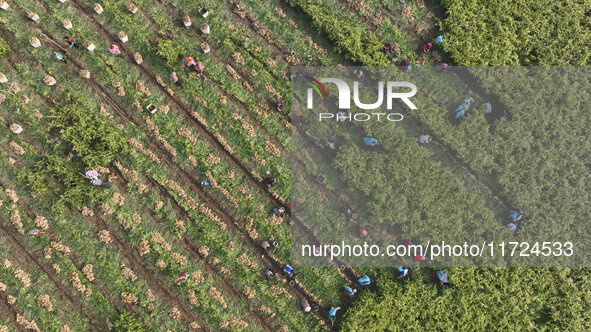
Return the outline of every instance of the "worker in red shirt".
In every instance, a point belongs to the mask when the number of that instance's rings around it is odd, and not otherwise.
[[[70,47],[70,48],[74,47],[78,48],[80,46],[76,44],[75,43],[69,36],[65,36],[67,37],[62,37],[57,39],[65,41]]]
[[[283,102],[280,97],[278,97],[275,105],[277,110],[277,111],[282,112]]]

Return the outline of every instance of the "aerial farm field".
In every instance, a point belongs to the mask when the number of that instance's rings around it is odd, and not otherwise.
[[[525,241],[543,233],[556,238],[575,229],[584,229],[591,218],[591,114],[588,64],[591,60],[591,5],[590,1],[344,0],[0,0],[0,331],[591,331],[591,271],[589,261],[572,267],[419,267],[401,259],[388,267],[360,267],[333,260],[328,267],[300,267],[292,260],[292,230],[322,244],[339,237],[359,240],[359,229],[370,231],[363,240],[377,241],[376,223],[386,223],[409,234],[462,234],[454,220],[474,220],[473,231],[504,235],[510,209],[522,209],[525,215],[513,237]],[[302,111],[292,107],[293,66],[399,66],[404,59],[413,66],[520,66],[501,71],[474,70],[469,78],[455,75],[428,77],[430,94],[416,95],[417,110],[403,110],[404,120],[388,127],[365,123],[350,131],[332,122],[322,126],[303,125],[304,150],[292,147],[293,121],[302,119]],[[306,218],[291,218],[292,209],[309,204],[339,219],[344,205],[355,209],[363,196],[378,214],[350,221],[350,228],[329,227],[318,220],[326,216],[297,211]],[[565,66],[571,81],[554,81],[532,66]],[[469,96],[474,104],[459,122],[447,113]],[[381,150],[366,150],[358,134],[378,138]],[[292,195],[292,182],[308,184],[299,202]],[[550,95],[537,83],[550,81],[555,92],[569,85],[573,89]],[[338,133],[338,149],[330,149],[323,136]],[[428,145],[417,144],[417,136],[428,133],[433,137]],[[439,283],[437,272],[445,270],[451,284]],[[396,169],[396,177],[379,177],[387,167]],[[342,177],[327,176],[326,165],[338,170]],[[409,274],[397,279],[399,265],[409,267]],[[484,115],[486,101],[494,99],[493,111]],[[404,203],[393,209],[388,206],[393,196]],[[293,277],[281,272],[288,264],[294,265]],[[366,274],[372,281],[365,287],[357,282]],[[352,297],[343,291],[346,286],[359,290]],[[273,244],[261,255],[261,242]],[[269,281],[263,273],[268,270],[275,272]],[[577,241],[591,241],[580,232]],[[360,168],[372,176],[358,177]]]

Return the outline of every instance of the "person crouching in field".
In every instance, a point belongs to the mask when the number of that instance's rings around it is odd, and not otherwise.
[[[191,67],[200,74],[200,78],[203,79],[204,79],[204,67],[200,62],[196,62],[192,57],[188,57],[187,60],[187,65],[190,69]]]
[[[62,40],[67,43],[70,47],[70,48],[74,47],[78,48],[79,47],[70,37],[66,36],[67,37],[62,37],[57,39]]]
[[[172,83],[177,85],[181,87],[182,87],[182,84],[177,75],[176,72],[172,72],[171,76],[170,74],[170,79]]]
[[[123,57],[121,51],[117,45],[113,44],[111,46],[110,44],[109,51],[110,53]]]
[[[282,112],[283,102],[280,97],[278,97],[275,105],[278,112]]]

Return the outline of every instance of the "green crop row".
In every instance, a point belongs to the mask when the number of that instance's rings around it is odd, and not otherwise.
[[[355,62],[375,66],[383,66],[388,64],[389,62],[383,52],[383,45],[373,32],[366,30],[362,25],[355,21],[352,14],[347,12],[342,11],[339,7],[332,3],[321,3],[310,0],[289,0],[287,2],[302,9],[307,15],[313,19],[313,22],[318,29],[326,32],[335,44],[337,51],[344,53],[346,58]]]

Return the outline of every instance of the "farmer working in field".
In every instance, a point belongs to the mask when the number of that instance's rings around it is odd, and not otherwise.
[[[509,212],[509,216],[513,222],[519,221],[523,216],[523,212],[520,210],[515,211],[515,210],[510,209]]]
[[[404,278],[408,273],[408,268],[404,268],[403,266],[399,266],[398,269],[398,278]]]
[[[438,270],[437,273],[437,277],[440,283],[440,285],[448,284],[449,282],[448,278],[448,274],[446,271]]]
[[[343,216],[348,217],[351,215],[351,209],[345,205],[341,205],[339,209],[340,212]]]
[[[326,142],[330,149],[335,149],[336,138],[336,134],[333,133],[333,134],[326,137]]]
[[[337,114],[337,121],[342,122],[346,121],[346,120],[348,117],[347,113],[343,111],[339,111]]]
[[[353,75],[358,79],[360,79],[363,75],[364,74],[362,70],[357,70],[357,69],[353,71]]]
[[[261,244],[262,251],[261,256],[264,257],[265,252],[269,251],[269,250],[271,246],[268,241],[263,241]]]
[[[33,229],[31,230],[27,233],[28,235],[39,236],[44,234],[38,229]]]
[[[370,278],[365,274],[360,278],[358,279],[358,283],[362,286],[366,286],[370,284],[371,282]]]
[[[188,57],[187,60],[187,66],[191,68],[191,67],[195,67],[194,68],[198,65],[197,64],[193,58],[192,57]]]
[[[269,187],[271,187],[277,183],[278,183],[278,179],[276,178],[271,177],[267,177],[263,179],[263,183],[267,185]]]
[[[78,48],[79,47],[70,37],[66,36],[67,37],[62,37],[57,39],[65,41],[70,47],[70,48],[74,47]]]
[[[511,233],[515,233],[516,230],[518,226],[518,223],[517,222],[513,222],[508,224],[507,223],[506,227]]]
[[[193,67],[193,69],[199,73],[202,80],[203,78],[204,80],[204,69],[203,65],[199,62],[196,62],[192,57],[188,57],[187,60],[187,65],[189,68]]]
[[[364,143],[368,146],[373,146],[377,145],[378,141],[377,139],[369,137],[364,137],[363,139]]]
[[[93,179],[97,179],[100,175],[96,170],[90,170],[86,172],[84,176],[88,179],[93,180]]]
[[[414,266],[415,270],[418,270],[420,267],[420,262],[426,259],[427,258],[419,254],[418,254],[414,256],[413,259],[415,263]]]
[[[197,69],[197,71],[200,75],[201,79],[205,79],[204,74],[204,67],[201,62],[197,62],[196,71]]]
[[[103,180],[99,178],[100,174],[95,170],[88,170],[83,176],[88,179],[91,180],[91,184],[98,186],[109,188],[109,185]]]
[[[103,180],[98,178],[96,179],[91,180],[91,184],[95,186],[98,186],[107,188],[111,187]]]
[[[356,295],[357,289],[352,289],[351,287],[347,286],[345,286],[344,289],[345,294],[348,296],[353,296],[355,293]]]
[[[190,276],[190,274],[186,273],[181,274],[176,280],[175,278],[175,283],[188,279]]]
[[[63,62],[67,64],[67,62],[64,57],[60,53],[54,52],[53,51],[53,56],[58,60]]]
[[[432,46],[432,43],[428,42],[428,43],[421,45],[421,48],[424,53],[426,53],[431,50]]]
[[[393,45],[389,42],[385,42],[387,43],[384,43],[384,54],[388,55],[389,54],[391,53],[393,49]]]
[[[273,214],[272,212],[273,219],[277,218],[278,217],[282,218],[285,217],[285,209],[284,207],[280,207],[278,208],[273,208]]]
[[[399,63],[399,66],[403,68],[403,70],[408,71],[411,69],[409,61],[406,59],[403,60],[403,61]]]
[[[173,84],[180,85],[178,86],[182,87],[182,84],[177,75],[176,72],[172,72],[170,76],[170,80],[171,80]]]

